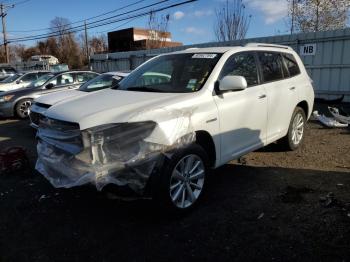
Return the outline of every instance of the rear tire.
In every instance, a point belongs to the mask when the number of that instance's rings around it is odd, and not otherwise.
[[[26,99],[23,99],[17,102],[15,109],[16,113],[16,114],[19,118],[24,119],[29,117],[29,109],[32,103],[32,99],[28,99],[30,98]]]
[[[289,150],[293,151],[300,147],[301,143],[303,142],[305,129],[306,119],[305,113],[303,109],[299,107],[296,107],[293,113],[290,123],[287,135],[281,141],[286,149]]]
[[[208,172],[208,157],[203,148],[196,144],[193,144],[185,148],[180,149],[174,153],[171,157],[165,159],[163,165],[159,180],[155,185],[153,197],[161,206],[174,213],[182,213],[191,210],[198,202],[203,194],[203,193]]]

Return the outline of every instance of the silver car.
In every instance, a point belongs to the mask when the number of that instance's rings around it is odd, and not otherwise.
[[[16,116],[20,118],[27,118],[29,113],[29,109],[31,105],[33,100],[43,95],[60,91],[70,89],[75,89],[80,87],[84,83],[100,74],[94,72],[88,71],[65,71],[67,72],[52,73],[46,74],[41,77],[35,81],[27,87],[19,89],[12,91],[4,92],[0,93],[0,117],[9,117]]]
[[[24,72],[16,73],[13,75],[8,77],[0,82],[0,92],[12,91],[18,89],[29,86],[31,83],[35,81],[42,76],[46,74],[50,73],[50,71],[31,71],[27,72]]]

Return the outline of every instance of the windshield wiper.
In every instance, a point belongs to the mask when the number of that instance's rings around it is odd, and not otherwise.
[[[133,86],[135,87],[130,87],[124,90],[135,91],[153,92],[165,92],[159,89],[149,87],[145,86]]]

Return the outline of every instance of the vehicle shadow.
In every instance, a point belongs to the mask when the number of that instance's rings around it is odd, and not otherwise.
[[[54,189],[42,176],[35,176],[24,182],[22,177],[5,176],[6,186],[0,184],[0,192],[8,192],[0,203],[0,210],[7,210],[1,214],[2,223],[7,227],[0,227],[0,251],[5,261],[35,260],[39,261],[56,260],[58,255],[64,260],[77,261],[85,260],[90,261],[102,260],[135,261],[156,260],[179,261],[178,254],[186,254],[199,260],[210,261],[214,259],[221,261],[228,260],[234,256],[236,261],[247,260],[259,260],[273,257],[277,260],[288,260],[303,259],[306,255],[314,261],[325,257],[342,258],[350,253],[348,248],[349,238],[348,229],[349,223],[340,203],[350,202],[348,186],[350,182],[350,174],[343,173],[306,170],[231,165],[227,164],[213,172],[208,181],[206,191],[200,204],[189,213],[181,215],[168,214],[150,200],[140,200],[128,202],[111,199],[104,192],[100,193],[90,187],[83,187],[68,189]],[[333,191],[335,203],[328,208],[321,206],[319,198],[328,194]],[[343,188],[339,188],[338,183],[344,184]],[[320,251],[314,253],[314,247]]]
[[[20,146],[26,149],[29,159],[33,162],[36,158],[36,141],[35,137],[36,133],[36,130],[29,126],[29,120],[21,120],[13,118],[8,119],[0,119],[0,150],[3,150],[8,147]]]

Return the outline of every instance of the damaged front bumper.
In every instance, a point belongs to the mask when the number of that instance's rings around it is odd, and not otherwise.
[[[104,125],[81,131],[78,124],[68,123],[51,119],[44,119],[40,122],[37,134],[38,142],[37,148],[38,154],[36,169],[48,179],[55,188],[68,188],[88,184],[94,184],[98,190],[109,184],[114,184],[120,186],[127,186],[138,194],[143,194],[150,177],[162,164],[164,160],[175,149],[183,147],[195,141],[195,134],[191,127],[190,117],[181,113],[168,115],[157,123],[150,121],[141,121]]]

